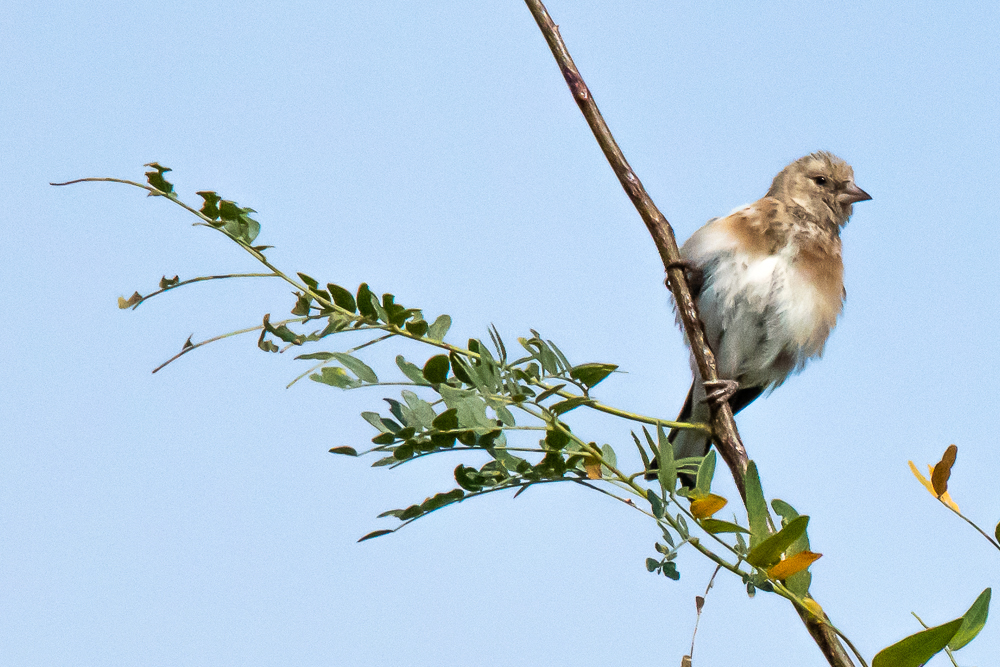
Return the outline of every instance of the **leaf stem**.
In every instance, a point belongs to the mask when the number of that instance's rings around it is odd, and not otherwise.
[[[190,338],[181,351],[158,366],[152,372],[154,374],[186,354],[205,345],[231,337],[262,330],[264,325],[258,325],[256,326],[247,328],[226,333],[195,343],[190,343]],[[296,322],[301,322],[310,319],[309,317],[302,317],[298,318],[292,318],[278,322],[275,326]]]

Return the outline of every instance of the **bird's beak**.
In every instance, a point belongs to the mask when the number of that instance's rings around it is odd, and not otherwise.
[[[850,205],[861,201],[872,200],[871,196],[852,182],[845,187],[843,192],[837,195],[837,199],[844,205]]]

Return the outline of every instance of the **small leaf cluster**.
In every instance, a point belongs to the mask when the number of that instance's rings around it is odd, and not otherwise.
[[[236,202],[224,199],[213,191],[200,191],[196,193],[202,198],[204,203],[200,210],[203,215],[210,220],[210,225],[222,231],[232,238],[250,247],[260,232],[260,223],[250,216],[256,210],[246,207],[240,207]]]
[[[643,428],[644,441],[657,460],[657,476],[659,491],[648,489],[646,495],[651,514],[657,519],[665,541],[654,545],[661,558],[647,558],[646,569],[674,578],[678,575],[673,560],[680,546],[688,542],[703,551],[705,545],[696,537],[692,537],[685,515],[691,519],[718,544],[737,558],[736,563],[715,560],[742,578],[751,597],[759,590],[777,592],[801,603],[807,598],[811,576],[807,569],[820,555],[810,551],[806,530],[809,518],[798,514],[787,502],[775,499],[771,505],[782,520],[780,528],[775,531],[754,464],[750,463],[747,475],[747,527],[742,527],[736,517],[730,522],[712,517],[727,504],[726,499],[710,492],[718,458],[713,450],[700,459],[675,459],[672,445],[662,427],[658,427],[656,445],[647,429]],[[690,502],[687,510],[672,517],[667,510],[671,503],[679,504],[680,497]],[[633,439],[647,467],[651,458],[639,437],[633,433]],[[694,474],[694,486],[676,488],[681,471],[687,481]],[[732,542],[725,542],[720,535],[733,535]]]
[[[526,354],[511,361],[505,344],[496,329],[490,331],[492,349],[478,339],[470,339],[464,349],[431,338],[449,353],[431,356],[420,367],[398,354],[395,366],[413,388],[401,390],[400,399],[385,398],[389,413],[364,412],[361,416],[379,432],[371,439],[375,447],[368,451],[384,454],[372,466],[393,466],[434,453],[477,450],[491,457],[484,465],[459,464],[453,472],[458,488],[407,508],[381,514],[407,522],[470,496],[503,489],[523,490],[535,483],[595,478],[588,465],[616,465],[612,447],[580,442],[560,416],[590,400],[583,394],[610,374],[615,367],[604,364],[571,365],[550,341],[545,341],[534,331],[531,338],[518,339]],[[316,381],[345,389],[381,384],[374,370],[350,354],[323,351],[298,357],[337,363],[309,376]],[[536,447],[510,447],[507,432],[522,430],[542,433]],[[412,337],[433,336],[443,339],[451,320],[444,315],[425,331],[410,333]],[[520,412],[536,425],[520,427],[514,413]],[[568,385],[580,390],[581,394],[564,398]],[[420,397],[416,390],[434,395],[430,401]],[[341,448],[335,448],[336,453],[350,453]]]

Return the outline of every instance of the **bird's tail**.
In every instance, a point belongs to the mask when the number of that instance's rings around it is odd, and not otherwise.
[[[710,436],[699,430],[687,429],[672,429],[668,435],[668,441],[673,443],[674,459],[705,456],[708,452],[711,443]],[[696,381],[692,384],[683,407],[676,421],[692,423],[709,422],[711,417],[703,386]],[[762,386],[739,387],[739,390],[728,400],[733,413],[737,413],[758,398],[766,388]],[[680,477],[683,485],[693,488],[695,484],[695,476],[681,472]],[[645,476],[646,481],[656,479],[657,462],[655,457],[650,465],[650,470]]]

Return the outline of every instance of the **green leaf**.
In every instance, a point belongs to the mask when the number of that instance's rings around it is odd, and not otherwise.
[[[362,283],[359,287],[357,292],[356,301],[357,308],[359,313],[366,318],[371,319],[377,319],[377,315],[374,307],[373,300],[374,296],[367,283]]]
[[[446,382],[450,365],[448,356],[443,354],[431,357],[425,364],[422,371],[423,377],[432,384],[438,384]]]
[[[449,355],[452,371],[455,377],[461,382],[465,384],[473,385],[474,383],[470,373],[471,369],[461,357],[456,352],[451,352]]]
[[[563,384],[559,384],[548,389],[542,392],[536,397],[534,402],[539,404],[547,398],[558,392],[563,389],[567,385]]]
[[[546,432],[544,443],[546,449],[557,451],[560,450],[570,442],[570,436],[563,431],[555,428],[549,428]]]
[[[294,315],[308,315],[310,312],[310,306],[312,301],[312,297],[304,294],[297,294],[296,304],[290,312]]]
[[[646,496],[651,508],[654,517],[658,519],[664,517],[664,509],[662,501],[653,489],[647,489]]]
[[[346,446],[342,446],[340,447],[336,447],[329,450],[329,453],[339,454],[356,457],[358,454],[356,450],[352,447]]]
[[[995,529],[995,536],[998,542],[1000,542],[1000,523],[998,523]]]
[[[880,651],[874,658],[872,662],[872,667],[921,667],[935,655],[946,647],[964,621],[960,618],[948,623],[927,629],[912,635]]]
[[[304,283],[306,283],[309,288],[314,289],[318,289],[318,281],[307,275],[298,271],[297,274]]]
[[[368,411],[360,413],[362,417],[381,432],[390,432],[392,429],[384,422],[392,420],[386,420],[377,413],[375,412]]]
[[[700,521],[701,526],[708,532],[712,534],[729,533],[742,533],[749,534],[748,530],[737,524],[720,520],[708,518]]]
[[[735,549],[738,554],[745,555],[748,551],[748,546],[745,541],[741,532],[735,533],[736,542]]]
[[[561,415],[574,409],[582,405],[593,402],[589,397],[578,396],[553,404],[549,409],[557,415]]]
[[[334,358],[334,354],[330,352],[316,352],[307,354],[299,355],[294,358],[297,360],[328,360]]]
[[[445,431],[457,429],[459,425],[457,414],[457,408],[451,408],[439,414],[432,422],[432,426],[436,429],[441,431]]]
[[[150,171],[145,173],[146,178],[149,185],[166,195],[175,196],[173,189],[173,185],[167,181],[163,176],[166,172],[172,171],[172,169],[162,166],[155,162],[151,162],[143,166],[151,167],[154,171]]]
[[[405,389],[401,394],[413,414],[416,418],[420,426],[424,428],[430,427],[437,416],[432,406],[414,393]]]
[[[200,212],[211,220],[217,220],[220,216],[220,212],[217,205],[221,201],[221,197],[216,192],[210,191],[200,191],[195,193],[203,198],[204,202]]]
[[[390,318],[384,307],[380,304],[376,295],[373,292],[370,296],[371,305],[377,319],[388,324],[390,322]]]
[[[336,367],[323,367],[320,374],[312,374],[308,377],[317,382],[344,389],[360,387],[362,383],[348,375],[343,368]]]
[[[393,457],[399,461],[403,461],[413,457],[416,448],[410,444],[403,444],[396,447],[393,451]]]
[[[748,563],[756,567],[767,568],[777,563],[788,548],[805,533],[810,517],[802,515],[792,520],[779,531],[760,542],[752,548],[746,559]],[[753,535],[751,530],[751,540]]]
[[[402,327],[407,318],[415,311],[409,311],[402,306],[393,302],[393,295],[389,294],[385,294],[382,298],[389,297],[387,304],[382,306],[385,311],[389,322],[395,326]]]
[[[792,592],[801,597],[807,594],[811,585],[812,573],[807,569],[787,577],[785,584]],[[779,499],[774,499],[771,504],[775,512],[782,517],[782,525],[786,525],[799,516],[796,510],[789,504]],[[791,547],[786,550],[786,555],[791,556],[810,549],[808,534],[804,532],[801,537],[793,543]]]
[[[704,457],[698,468],[696,486],[696,491],[702,496],[710,494],[711,485],[716,467],[716,451],[712,449]]]
[[[304,337],[291,331],[286,325],[282,324],[276,327],[271,324],[269,319],[270,315],[266,314],[263,319],[263,323],[264,331],[275,336],[284,342],[298,345],[302,345],[305,341]]]
[[[439,316],[430,326],[427,333],[428,338],[435,341],[442,341],[450,328],[452,323],[452,320],[449,315],[445,314]]]
[[[658,446],[657,447],[657,461],[658,465],[657,476],[661,489],[664,494],[672,494],[676,486],[677,478],[677,467],[674,458],[673,444],[669,442],[666,434],[662,426],[658,424],[657,429]],[[648,441],[652,441],[644,426],[643,429]]]
[[[408,426],[410,421],[408,418],[409,409],[404,407],[400,402],[389,398],[383,398],[389,404],[391,413],[403,424]],[[404,438],[409,437],[413,434],[404,435],[401,431],[398,436]]]
[[[220,217],[224,220],[236,220],[243,211],[235,201],[227,200],[220,200]]]
[[[984,626],[987,619],[991,597],[991,588],[986,588],[962,617],[962,625],[948,644],[949,648],[954,651],[962,648],[978,635]]]
[[[486,414],[486,405],[483,400],[475,396],[470,396],[463,399],[456,405],[459,423],[463,427],[487,429],[491,430],[496,428],[496,422],[488,418]]]
[[[351,325],[353,321],[349,316],[336,312],[329,314],[327,326],[318,334],[314,334],[310,336],[310,340],[318,340],[334,333],[342,331]]]
[[[773,499],[771,505],[771,506],[777,514],[783,518],[790,520],[800,515],[796,511],[791,505],[784,501],[779,499]]]
[[[454,477],[459,486],[465,490],[474,493],[481,490],[484,485],[484,477],[476,469],[459,464],[454,471]]]
[[[333,357],[356,375],[361,381],[373,384],[379,381],[377,376],[373,370],[363,362],[350,354],[339,352],[333,352]]]
[[[252,208],[239,207],[234,201],[222,200],[219,204],[219,211],[222,229],[232,237],[249,245],[259,233],[261,225],[248,214],[255,212]],[[216,227],[221,226],[216,223]]]
[[[377,530],[367,534],[358,540],[358,542],[362,542],[370,539],[385,535],[394,532],[393,530],[381,529],[383,530]]]
[[[336,284],[328,283],[327,288],[335,304],[351,313],[357,313],[357,304],[354,297],[350,292]]]
[[[770,534],[768,527],[769,514],[755,463],[750,460],[745,478],[746,492],[746,503],[751,536],[750,543],[751,549],[767,539]]]
[[[425,336],[429,330],[427,322],[423,320],[413,320],[415,321],[406,322],[405,327],[408,332],[416,336],[421,337]]]
[[[675,581],[679,580],[680,574],[675,563],[672,560],[667,562],[663,563],[662,570],[662,574],[667,577]]]
[[[592,388],[602,381],[619,367],[613,364],[593,363],[588,363],[577,366],[570,369],[570,376],[590,388]]]
[[[638,449],[643,463],[644,469],[648,470],[650,467],[650,459],[640,441],[634,432],[631,432],[632,437]]]
[[[500,405],[494,408],[494,409],[499,420],[506,426],[512,427],[516,425],[516,421],[509,409],[502,405]]]
[[[420,511],[415,516],[428,513],[445,506],[462,500],[465,496],[465,492],[461,489],[456,489],[445,493],[439,493],[427,499],[417,507]],[[407,509],[409,512],[413,507]]]
[[[660,562],[653,558],[647,558],[645,562],[647,570],[651,573],[656,571],[660,566]]]
[[[551,349],[557,357],[559,361],[560,367],[560,371],[570,369],[571,365],[568,360],[562,352],[556,345],[552,340],[548,340],[547,342]]]
[[[267,329],[262,330],[257,343],[258,346],[262,351],[275,353],[279,352],[279,347],[271,341],[267,340],[266,341]]]
[[[408,361],[401,355],[397,355],[396,360],[396,364],[409,380],[417,384],[426,384],[426,381],[422,373],[421,369],[414,364]]]

